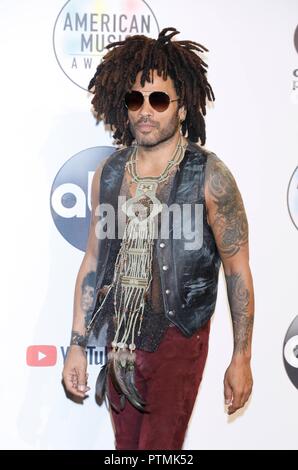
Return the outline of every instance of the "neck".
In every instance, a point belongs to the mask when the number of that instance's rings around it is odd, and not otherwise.
[[[138,148],[138,159],[139,163],[149,167],[155,167],[153,166],[161,167],[165,165],[170,159],[175,151],[180,138],[180,132],[177,132],[170,138],[165,141],[151,147],[139,145]]]

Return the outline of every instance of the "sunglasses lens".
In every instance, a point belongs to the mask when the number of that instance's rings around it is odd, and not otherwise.
[[[151,107],[155,110],[159,112],[163,112],[168,108],[170,103],[170,99],[168,95],[164,92],[152,92],[149,96],[149,100]],[[125,94],[125,104],[127,108],[131,111],[135,111],[139,110],[142,106],[144,102],[144,98],[142,93],[138,91],[132,91]]]
[[[125,98],[125,103],[127,107],[130,111],[137,111],[143,105],[144,99],[142,93],[137,91],[134,91],[126,93]]]
[[[152,92],[149,97],[149,100],[150,104],[156,111],[161,112],[165,111],[168,107],[170,103],[170,99],[168,95],[166,93],[162,92]]]

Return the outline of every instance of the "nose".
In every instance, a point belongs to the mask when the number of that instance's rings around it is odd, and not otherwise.
[[[149,96],[145,95],[144,97],[144,101],[142,106],[141,107],[139,111],[139,113],[141,116],[145,116],[152,115],[153,113],[153,109],[150,104],[149,100]]]

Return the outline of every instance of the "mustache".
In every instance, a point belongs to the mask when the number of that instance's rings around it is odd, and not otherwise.
[[[154,126],[156,126],[156,123],[155,122],[150,120],[150,119],[145,117],[140,119],[134,124],[137,125],[142,124],[146,124]]]

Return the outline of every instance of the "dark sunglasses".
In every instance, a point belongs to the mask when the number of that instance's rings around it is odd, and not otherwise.
[[[141,91],[133,91],[126,93],[124,100],[125,102],[125,106],[131,111],[136,111],[140,109],[143,105],[144,101],[144,96],[148,96],[150,105],[153,109],[159,112],[165,111],[169,106],[171,102],[178,101],[180,98],[174,99],[170,99],[169,95],[166,92],[156,91],[145,93],[143,94]]]

